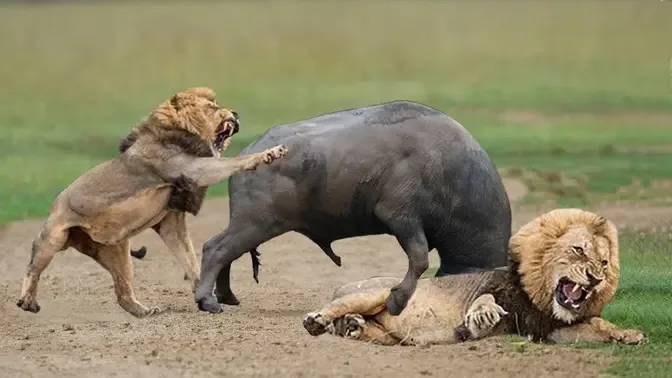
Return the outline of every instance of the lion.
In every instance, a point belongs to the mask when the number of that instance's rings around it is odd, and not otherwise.
[[[120,155],[93,168],[79,177],[57,196],[50,209],[49,215],[32,244],[32,251],[17,307],[35,314],[41,310],[37,300],[37,289],[40,276],[56,253],[71,247],[95,260],[112,275],[118,304],[126,311],[137,318],[160,313],[157,307],[147,308],[136,300],[133,289],[133,270],[130,251],[130,238],[151,227],[179,260],[192,284],[192,291],[198,286],[200,269],[186,225],[186,212],[196,215],[201,207],[207,187],[220,182],[240,171],[256,169],[260,164],[267,164],[286,155],[289,150],[280,145],[258,153],[230,158],[220,157],[221,151],[227,147],[231,137],[239,130],[239,117],[236,111],[218,106],[215,91],[206,87],[195,87],[177,93],[159,105],[124,138],[119,147]]]
[[[421,279],[407,306],[398,317],[391,316],[386,309],[385,301],[392,286],[400,281],[396,277],[375,277],[347,284],[337,289],[331,302],[318,311],[307,314],[303,320],[303,326],[313,336],[329,333],[349,339],[365,341],[385,345],[419,345],[456,343],[504,334],[518,334],[536,342],[563,343],[584,342],[638,344],[644,343],[647,338],[640,330],[622,329],[600,317],[601,312],[612,299],[617,288],[620,271],[617,230],[612,222],[592,212],[572,208],[551,210],[525,225],[509,240],[509,266],[490,271]]]

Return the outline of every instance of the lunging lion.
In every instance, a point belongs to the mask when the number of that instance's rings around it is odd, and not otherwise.
[[[194,288],[198,282],[200,269],[186,225],[185,213],[198,214],[207,187],[220,182],[239,171],[255,169],[259,164],[268,164],[289,152],[284,146],[277,146],[259,153],[231,158],[220,158],[220,151],[227,146],[239,127],[237,112],[217,106],[214,91],[208,88],[190,88],[171,97],[156,108],[122,140],[119,156],[95,167],[81,176],[57,196],[50,210],[50,214],[33,243],[31,257],[17,305],[26,311],[37,313],[41,309],[36,299],[39,277],[56,253],[71,247],[92,258],[109,271],[113,278],[118,304],[133,316],[142,317],[158,313],[158,308],[147,308],[136,300],[133,290],[133,270],[130,251],[130,238],[151,227],[157,232],[168,247],[178,258]]]
[[[521,228],[510,240],[510,261],[508,269],[421,279],[405,310],[396,318],[386,311],[385,302],[392,286],[400,281],[392,277],[376,277],[347,284],[336,290],[333,300],[319,311],[305,315],[303,322],[305,328],[313,337],[327,332],[347,338],[387,345],[401,344],[405,345],[453,343],[501,334],[517,334],[530,337],[533,341],[546,341],[562,343],[581,342],[616,342],[628,344],[639,344],[646,341],[646,334],[634,329],[621,329],[600,317],[602,310],[611,300],[617,288],[620,270],[617,231],[613,223],[593,213],[578,209],[556,209],[542,215]]]

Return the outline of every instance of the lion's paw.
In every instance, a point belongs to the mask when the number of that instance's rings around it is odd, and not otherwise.
[[[38,313],[39,312],[41,308],[36,299],[28,299],[22,298],[17,301],[17,306],[21,308],[22,310],[34,313]]]
[[[306,330],[313,336],[318,336],[325,333],[327,330],[327,326],[331,324],[319,313],[309,313],[304,317],[303,321],[303,325]]]
[[[152,307],[147,310],[146,316],[151,316],[156,315],[161,313],[161,309],[157,307]]]
[[[338,318],[331,323],[327,326],[327,330],[331,333],[335,335],[340,336],[347,338],[356,339],[362,334],[364,327],[366,323],[363,317],[359,314],[346,314],[344,317]]]
[[[480,304],[474,308],[469,310],[465,317],[465,324],[474,337],[479,337],[492,330],[500,321],[503,315],[509,314],[500,306],[494,302],[488,302]]]
[[[288,153],[288,149],[284,146],[283,145],[279,145],[279,146],[274,147],[265,151],[265,153],[263,157],[263,161],[265,164],[269,164],[275,160],[279,159],[283,157]]]
[[[612,341],[616,343],[631,345],[638,345],[646,343],[648,339],[646,334],[640,331],[633,329],[629,329],[627,330],[618,330],[615,334],[611,336]]]

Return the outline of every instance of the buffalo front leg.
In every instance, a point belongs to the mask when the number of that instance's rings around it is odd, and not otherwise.
[[[312,336],[317,336],[328,331],[334,327],[333,321],[349,314],[357,314],[363,316],[373,316],[384,310],[386,306],[385,301],[391,291],[386,288],[384,289],[374,289],[351,293],[335,299],[318,311],[309,313],[303,318],[303,326]]]
[[[195,292],[197,286],[199,281],[200,267],[188,231],[186,221],[186,214],[183,212],[169,212],[167,216],[159,223],[152,228],[159,234],[159,235],[167,246],[177,258],[185,272],[185,277],[191,282],[192,292]]]
[[[611,323],[599,317],[592,317],[583,322],[565,327],[556,330],[549,336],[549,340],[558,343],[610,343],[633,344],[642,344],[647,341],[647,337],[643,332],[633,329],[622,329]]]
[[[217,294],[224,303],[237,304],[237,300],[231,291],[229,277],[231,264],[244,254],[281,233],[270,224],[255,224],[254,220],[233,219],[228,228],[213,237],[204,244],[201,265],[200,281],[195,294],[195,300],[200,310],[212,313],[218,313],[222,311],[218,298],[213,295],[217,283]],[[263,221],[271,221],[265,217]]]
[[[68,231],[49,227],[47,222],[32,244],[31,256],[26,275],[24,277],[20,297],[16,303],[22,310],[37,313],[41,310],[37,300],[37,291],[40,275],[49,264],[57,252],[63,249],[68,238]]]
[[[118,304],[129,313],[137,318],[141,318],[159,313],[160,309],[156,307],[148,309],[136,300],[133,289],[133,280],[134,276],[130,250],[130,241],[127,240],[119,244],[108,246],[98,246],[96,253],[85,253],[89,255],[103,267],[110,272],[114,282],[114,286]]]

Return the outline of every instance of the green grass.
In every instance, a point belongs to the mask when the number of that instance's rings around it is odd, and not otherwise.
[[[191,86],[206,85],[217,90],[222,104],[240,111],[243,126],[227,155],[232,155],[271,126],[331,111],[400,99],[416,100],[440,109],[464,124],[487,150],[500,168],[518,168],[541,175],[561,173],[582,183],[581,190],[557,195],[559,203],[585,205],[604,200],[669,200],[670,194],[652,189],[618,191],[636,179],[644,185],[672,178],[672,82],[671,61],[672,3],[649,0],[618,0],[554,1],[548,0],[392,1],[290,1],[162,2],[38,5],[0,3],[0,132],[0,224],[28,217],[44,217],[56,195],[83,172],[117,153],[118,140],[156,105],[175,92]],[[638,258],[636,240],[626,238],[622,290],[606,315],[614,321],[647,329],[655,343],[643,348],[611,348],[621,359],[612,371],[625,374],[646,364],[638,359],[650,354],[655,368],[670,350],[669,315],[657,304],[669,299],[671,277],[664,271],[666,244],[641,244],[651,254]],[[541,191],[563,184],[541,182],[533,183]],[[226,194],[224,183],[211,189],[210,195]]]
[[[650,342],[643,346],[623,346],[611,345],[604,348],[619,360],[608,369],[608,373],[621,376],[668,377],[672,371],[672,306],[672,269],[672,233],[656,233],[641,235],[621,235],[622,256],[621,260],[622,274],[618,291],[613,302],[606,309],[603,316],[607,319],[622,327],[642,329],[649,336]]]

